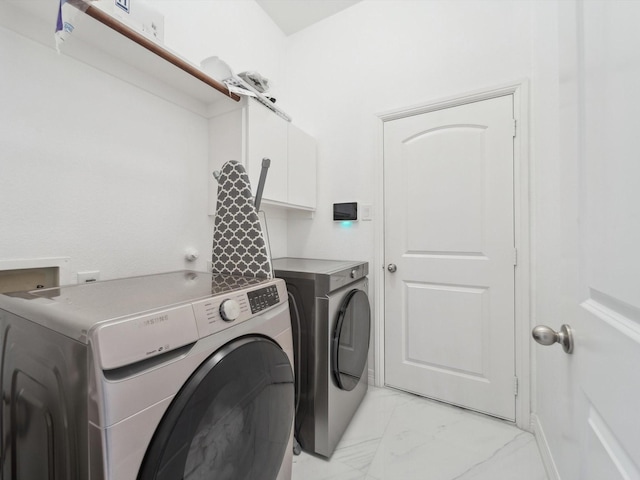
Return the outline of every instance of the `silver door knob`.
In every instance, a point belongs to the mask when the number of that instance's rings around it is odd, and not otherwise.
[[[396,272],[397,268],[397,266],[396,265],[391,263],[387,267],[388,271],[392,273]]]
[[[563,324],[558,333],[548,326],[542,325],[536,326],[532,331],[532,336],[537,343],[547,346],[557,343],[561,344],[565,352],[569,354],[573,353],[573,337],[571,328],[567,325]]]

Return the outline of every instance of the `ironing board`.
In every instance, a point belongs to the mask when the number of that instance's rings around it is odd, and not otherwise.
[[[250,277],[273,278],[273,273],[270,255],[267,247],[258,215],[252,199],[251,187],[248,176],[243,166],[239,162],[231,160],[224,164],[217,178],[218,182],[218,189],[216,215],[214,226],[212,258],[212,272],[222,274]]]

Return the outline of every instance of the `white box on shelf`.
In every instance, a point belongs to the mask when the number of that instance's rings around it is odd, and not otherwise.
[[[100,8],[133,29],[160,43],[164,43],[164,15],[142,0],[100,0],[91,4]]]

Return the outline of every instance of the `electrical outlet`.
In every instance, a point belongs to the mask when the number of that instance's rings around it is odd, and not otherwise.
[[[98,271],[87,271],[85,272],[78,272],[77,275],[77,280],[78,284],[88,283],[92,283],[98,281],[100,277],[100,272]]]

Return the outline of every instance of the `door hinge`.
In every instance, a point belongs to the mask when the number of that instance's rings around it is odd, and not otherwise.
[[[518,394],[518,377],[514,377],[514,396],[517,396]]]
[[[513,119],[513,135],[514,139],[516,137],[517,129],[517,120],[515,119]]]
[[[518,262],[518,253],[517,248],[514,248],[513,253],[513,265],[516,266],[517,266]]]

